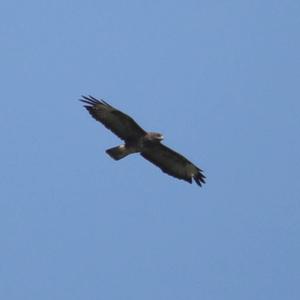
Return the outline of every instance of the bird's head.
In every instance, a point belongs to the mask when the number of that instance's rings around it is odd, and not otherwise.
[[[162,134],[155,132],[149,132],[146,137],[148,141],[153,142],[161,142],[164,138]]]

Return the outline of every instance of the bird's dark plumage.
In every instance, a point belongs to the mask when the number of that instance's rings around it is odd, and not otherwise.
[[[158,143],[145,149],[141,154],[144,158],[151,162],[160,168],[163,172],[175,177],[186,181],[192,184],[192,177],[195,181],[200,187],[205,181],[205,177],[202,173],[203,171],[197,167],[183,156],[175,151],[160,143]]]
[[[91,96],[81,96],[83,98],[79,100],[85,103],[85,107],[94,119],[100,122],[126,143],[120,146],[114,147],[106,151],[113,159],[118,160],[132,153],[140,153],[144,158],[160,168],[163,172],[182,180],[192,183],[192,178],[200,186],[205,183],[205,177],[202,170],[195,165],[180,154],[169,148],[161,143],[163,137],[161,134],[152,132],[147,132],[138,125],[131,117],[116,109],[103,100],[99,100]]]
[[[102,123],[105,127],[109,129],[120,138],[125,141],[136,139],[138,138],[146,133],[132,118],[120,111],[116,109],[103,100],[99,100],[91,96],[87,97],[83,95],[81,101],[87,104],[85,107],[91,115],[94,118],[98,121]]]

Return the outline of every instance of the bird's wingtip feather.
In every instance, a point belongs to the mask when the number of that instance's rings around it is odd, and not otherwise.
[[[111,105],[107,103],[107,102],[102,99],[98,99],[92,96],[93,95],[87,95],[89,96],[82,95],[80,99],[78,100],[85,103],[87,103],[93,106],[93,105],[100,104],[105,105],[111,107]]]

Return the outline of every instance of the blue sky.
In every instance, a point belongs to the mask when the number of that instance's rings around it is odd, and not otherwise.
[[[1,136],[0,207],[0,298],[5,300],[100,299],[213,300],[218,299],[295,300],[300,298],[300,208],[299,159],[300,99],[300,34],[299,1],[256,0],[236,1],[23,1],[9,0],[0,3],[1,89],[0,132]],[[135,118],[144,129],[162,132],[167,145],[185,155],[206,172],[207,184],[202,188],[171,178],[137,155],[116,162],[104,153],[106,149],[119,144],[120,140],[91,118],[77,100],[83,94],[90,94],[105,100]]]

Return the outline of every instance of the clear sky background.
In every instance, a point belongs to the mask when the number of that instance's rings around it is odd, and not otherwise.
[[[238,300],[296,300],[300,299],[300,138],[300,4],[299,0],[165,1],[40,1],[22,1],[8,0],[0,3],[1,82],[0,145],[0,298],[7,300],[94,300],[98,299],[119,300],[214,300],[223,299]],[[206,172],[207,183],[203,188],[169,177],[138,155],[116,162],[104,153],[106,149],[120,144],[120,140],[89,116],[77,99],[83,94],[90,94],[105,100],[135,118],[145,129],[162,132],[167,145],[185,155]]]

